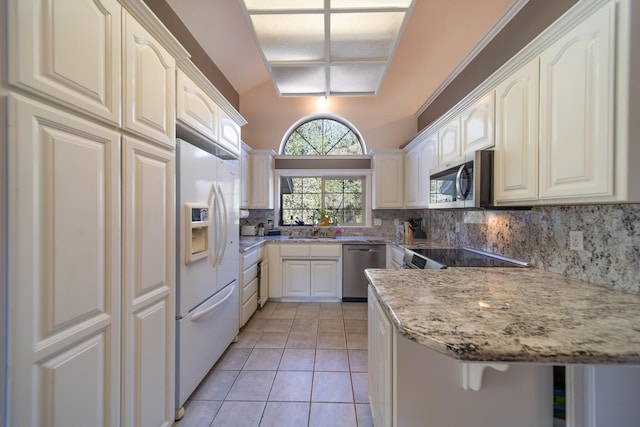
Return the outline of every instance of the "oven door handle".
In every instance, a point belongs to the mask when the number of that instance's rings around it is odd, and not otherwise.
[[[466,167],[466,163],[460,166],[456,175],[456,191],[457,195],[460,200],[466,200],[469,193],[469,188],[462,189],[462,175],[465,174],[468,180],[469,174]]]

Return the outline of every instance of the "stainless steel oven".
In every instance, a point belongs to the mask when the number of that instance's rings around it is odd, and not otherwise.
[[[490,207],[493,203],[492,183],[493,167],[493,151],[476,151],[461,157],[457,160],[430,170],[430,208],[471,208]]]

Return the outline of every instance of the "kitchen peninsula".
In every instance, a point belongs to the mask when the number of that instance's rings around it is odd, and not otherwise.
[[[480,417],[483,425],[504,426],[514,425],[529,426],[551,425],[552,364],[585,365],[575,389],[576,396],[567,396],[574,425],[601,425],[603,414],[608,414],[608,425],[625,426],[638,416],[637,406],[630,403],[639,393],[638,385],[640,356],[640,296],[612,290],[536,269],[470,268],[449,268],[445,270],[366,270],[370,282],[369,307],[370,337],[370,372],[384,372],[377,379],[371,378],[372,410],[377,425],[415,425],[416,420],[427,417],[436,425],[470,425]],[[613,378],[626,380],[614,386]]]

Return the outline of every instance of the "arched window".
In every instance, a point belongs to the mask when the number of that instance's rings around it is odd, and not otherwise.
[[[365,154],[364,144],[360,135],[347,123],[331,117],[319,117],[313,116],[295,124],[289,131],[287,137],[282,145],[281,154],[286,155],[311,155],[315,156],[336,155],[361,155]]]
[[[313,156],[314,160],[309,164],[308,173],[301,174],[298,168],[296,175],[281,174],[280,210],[280,224],[285,225],[327,225],[321,218],[328,218],[330,225],[364,225],[366,220],[365,205],[365,187],[366,179],[361,170],[342,171],[340,176],[331,172],[331,164],[335,162],[336,156],[363,156],[365,152],[365,145],[361,136],[353,126],[341,118],[326,116],[311,116],[300,120],[291,127],[283,139],[280,152],[282,156]]]

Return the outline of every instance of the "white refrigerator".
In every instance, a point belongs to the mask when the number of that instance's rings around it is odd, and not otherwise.
[[[177,252],[177,279],[176,376],[176,419],[182,416],[184,403],[239,332],[239,241],[239,170],[237,161],[225,161],[183,140],[177,139]]]

